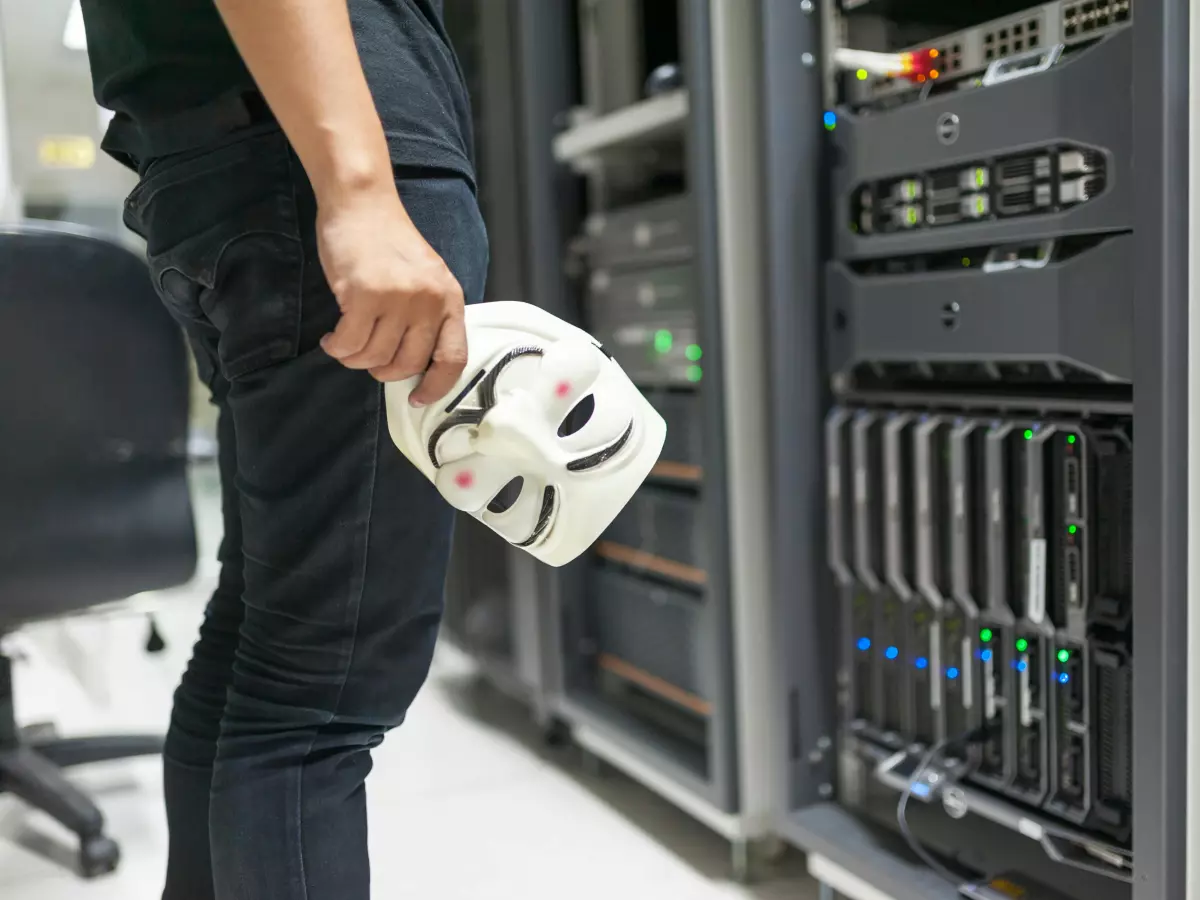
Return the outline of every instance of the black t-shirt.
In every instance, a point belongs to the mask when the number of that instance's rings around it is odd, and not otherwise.
[[[159,120],[205,104],[227,94],[253,89],[253,82],[211,0],[82,0],[96,100],[102,106],[140,123]],[[388,138],[394,164],[445,169],[473,178],[470,104],[459,65],[444,28],[442,0],[348,0],[360,57]]]

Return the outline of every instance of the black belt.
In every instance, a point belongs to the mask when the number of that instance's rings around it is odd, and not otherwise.
[[[264,97],[255,90],[238,94],[226,95],[210,103],[170,116],[148,121],[139,121],[119,113],[111,122],[101,147],[120,162],[136,170],[153,159],[201,149],[217,143],[232,133],[256,126],[276,123]]]

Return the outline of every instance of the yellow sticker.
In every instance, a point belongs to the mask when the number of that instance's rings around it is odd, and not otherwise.
[[[43,139],[39,146],[39,161],[43,167],[50,168],[85,170],[94,167],[97,154],[95,140],[86,136],[56,136]]]

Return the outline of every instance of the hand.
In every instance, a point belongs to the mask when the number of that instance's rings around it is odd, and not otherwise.
[[[326,276],[343,314],[335,330],[322,339],[323,350],[349,368],[365,370],[381,382],[398,381],[425,373],[410,399],[412,406],[425,406],[449,394],[468,362],[462,289],[442,259],[423,238],[406,214],[392,183],[352,199],[322,205],[317,221],[319,254]]]

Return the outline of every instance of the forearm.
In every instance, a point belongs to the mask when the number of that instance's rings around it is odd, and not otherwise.
[[[386,188],[394,191],[389,151],[356,48],[346,0],[214,0],[250,72],[298,154],[320,203]]]

